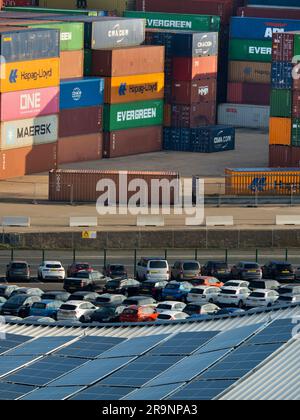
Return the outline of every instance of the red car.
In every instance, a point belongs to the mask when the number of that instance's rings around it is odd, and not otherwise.
[[[71,277],[75,274],[81,271],[88,271],[90,272],[94,271],[92,267],[89,263],[84,263],[78,262],[80,263],[75,262],[69,266],[67,270],[67,277]]]
[[[151,306],[139,306],[133,305],[129,307],[124,309],[120,316],[120,322],[149,322],[154,321],[157,319],[158,315],[155,308]]]

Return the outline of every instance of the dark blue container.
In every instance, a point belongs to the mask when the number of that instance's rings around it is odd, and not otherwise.
[[[78,108],[99,106],[103,105],[104,101],[104,79],[100,78],[83,78],[79,79],[67,79],[62,81],[60,85],[60,109],[74,109]]]
[[[146,31],[146,35],[145,44],[148,45],[164,46],[165,48],[165,57],[168,58],[172,58],[174,53],[174,46],[173,48],[174,38],[177,32],[162,32],[158,30],[152,29],[154,30],[148,30]]]
[[[292,89],[293,85],[293,79],[292,75],[293,65],[292,63],[284,62],[273,62],[272,65],[271,77],[272,79],[272,88],[277,89]]]
[[[195,33],[181,32],[174,35],[173,42],[173,56],[178,57],[193,57],[214,56],[218,55],[218,33],[214,32],[206,33],[205,32]]]
[[[283,7],[299,7],[299,0],[254,0],[248,0],[247,3],[248,6],[253,5],[262,5],[262,3],[264,7],[272,6]]]
[[[245,17],[232,17],[231,21],[230,30],[230,37],[237,39],[250,39],[271,40],[273,33],[280,32],[300,31],[300,20],[282,19],[263,18]],[[298,8],[300,5],[299,0],[298,1]]]

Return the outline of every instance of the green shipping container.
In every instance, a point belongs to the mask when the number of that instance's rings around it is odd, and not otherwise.
[[[110,105],[104,105],[104,131],[110,131],[158,125],[163,125],[164,100],[154,100],[152,101],[147,101]],[[143,141],[142,137],[140,141]]]
[[[234,60],[241,61],[267,62],[272,62],[272,40],[263,41],[259,40],[250,40],[230,39],[229,60],[234,61]]]
[[[60,23],[58,22],[48,23],[43,24],[30,24],[30,27],[40,28],[55,29],[60,29],[60,47],[61,51],[71,51],[82,50],[84,47],[84,24],[79,22],[64,22]]]
[[[3,10],[13,12],[20,12],[37,13],[58,14],[63,15],[61,14],[74,15],[98,16],[99,12],[95,10],[75,9],[69,10],[71,9],[59,9],[47,8],[27,7],[8,6],[3,8]]]
[[[292,114],[292,94],[290,90],[284,89],[273,89],[271,93],[271,117],[283,117],[290,118]]]
[[[84,52],[84,76],[91,76],[92,74],[92,50],[88,49],[85,49]]]
[[[300,31],[299,34],[295,34],[294,39],[294,56],[300,56]]]
[[[292,124],[292,142],[291,140],[292,146],[299,147],[300,147],[300,119],[293,119]]]
[[[125,17],[134,18],[142,18],[146,19],[146,27],[153,29],[159,29],[191,31],[219,32],[220,28],[220,16],[198,15],[181,14],[165,13],[149,12],[131,11],[126,11],[124,14]]]

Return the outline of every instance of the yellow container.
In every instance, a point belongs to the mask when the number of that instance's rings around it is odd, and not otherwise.
[[[147,74],[130,76],[106,78],[105,81],[105,103],[110,104],[124,103],[160,99],[164,99],[164,73],[156,73],[154,74]]]
[[[225,179],[226,195],[237,195],[241,196],[256,195],[281,195],[300,194],[300,169],[284,168],[277,169],[269,168],[252,168],[250,169],[245,168],[241,169],[225,169]]]
[[[270,128],[269,141],[270,145],[291,145],[292,129],[292,120],[289,118],[281,118],[274,117],[270,118]]]
[[[23,90],[34,89],[58,86],[60,82],[60,58],[52,58],[50,59],[37,60],[22,62],[6,63],[1,65],[1,69],[0,92],[10,92]]]

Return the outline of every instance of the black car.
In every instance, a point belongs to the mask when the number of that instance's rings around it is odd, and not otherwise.
[[[19,281],[17,282],[24,281],[30,281],[30,267],[28,263],[24,261],[12,261],[7,265],[6,276],[6,280],[9,281]]]
[[[261,279],[263,280],[253,280],[249,282],[249,284],[248,288],[251,290],[261,289],[274,290],[278,290],[280,286],[280,283],[275,280],[267,280]]]
[[[84,301],[89,302],[94,304],[99,296],[100,295],[94,292],[87,292],[81,291],[83,292],[76,292],[70,295],[67,301]]]
[[[291,263],[286,262],[272,261],[262,267],[263,273],[263,277],[267,279],[271,279],[276,280],[281,283],[295,281],[295,270]]]
[[[231,277],[231,271],[228,264],[226,262],[220,261],[208,261],[202,268],[202,275],[205,276],[209,276],[217,278],[218,280],[225,281],[229,280]]]
[[[162,291],[166,286],[169,283],[166,281],[161,281],[149,280],[142,283],[141,284],[139,294],[142,295],[152,296],[156,301],[161,300],[162,295]]]
[[[126,298],[127,297],[123,295],[111,294],[103,294],[98,297],[97,298],[94,304],[98,307],[117,307],[123,304],[123,303]]]
[[[103,273],[104,275],[113,279],[117,278],[124,279],[128,278],[128,274],[126,268],[123,264],[107,264],[103,269]]]
[[[156,300],[148,296],[133,296],[131,297],[126,299],[122,304],[122,305],[127,306],[133,306],[154,305],[157,303]]]
[[[136,280],[132,279],[125,279],[121,280],[117,279],[111,279],[113,280],[108,280],[104,288],[104,293],[122,294],[126,296],[133,296],[138,294],[140,289],[140,284],[141,283]]]
[[[238,280],[243,280],[247,281],[254,280],[259,280],[263,279],[262,270],[258,263],[254,262],[250,262],[242,261],[238,263],[238,264],[233,266],[231,270],[231,279]]]
[[[201,309],[203,305],[199,304],[198,304],[190,303],[192,304],[188,304],[184,309],[184,312],[191,316],[201,314]]]
[[[70,295],[70,293],[61,291],[50,291],[45,293],[41,296],[42,301],[43,300],[56,300],[60,301],[65,302],[69,299]]]
[[[108,279],[101,273],[97,271],[80,271],[74,274],[74,276],[70,278],[66,278],[64,281],[64,288],[67,292],[84,291],[96,291],[94,290],[102,291]]]
[[[20,295],[16,295],[12,297],[2,306],[1,310],[1,314],[4,315],[17,316],[23,318],[27,317],[33,304],[42,300],[39,296],[30,296],[22,294]]]
[[[87,319],[86,317],[86,322],[91,322],[91,323],[95,322],[100,323],[107,323],[118,322],[120,313],[116,307],[104,307],[94,311]]]

